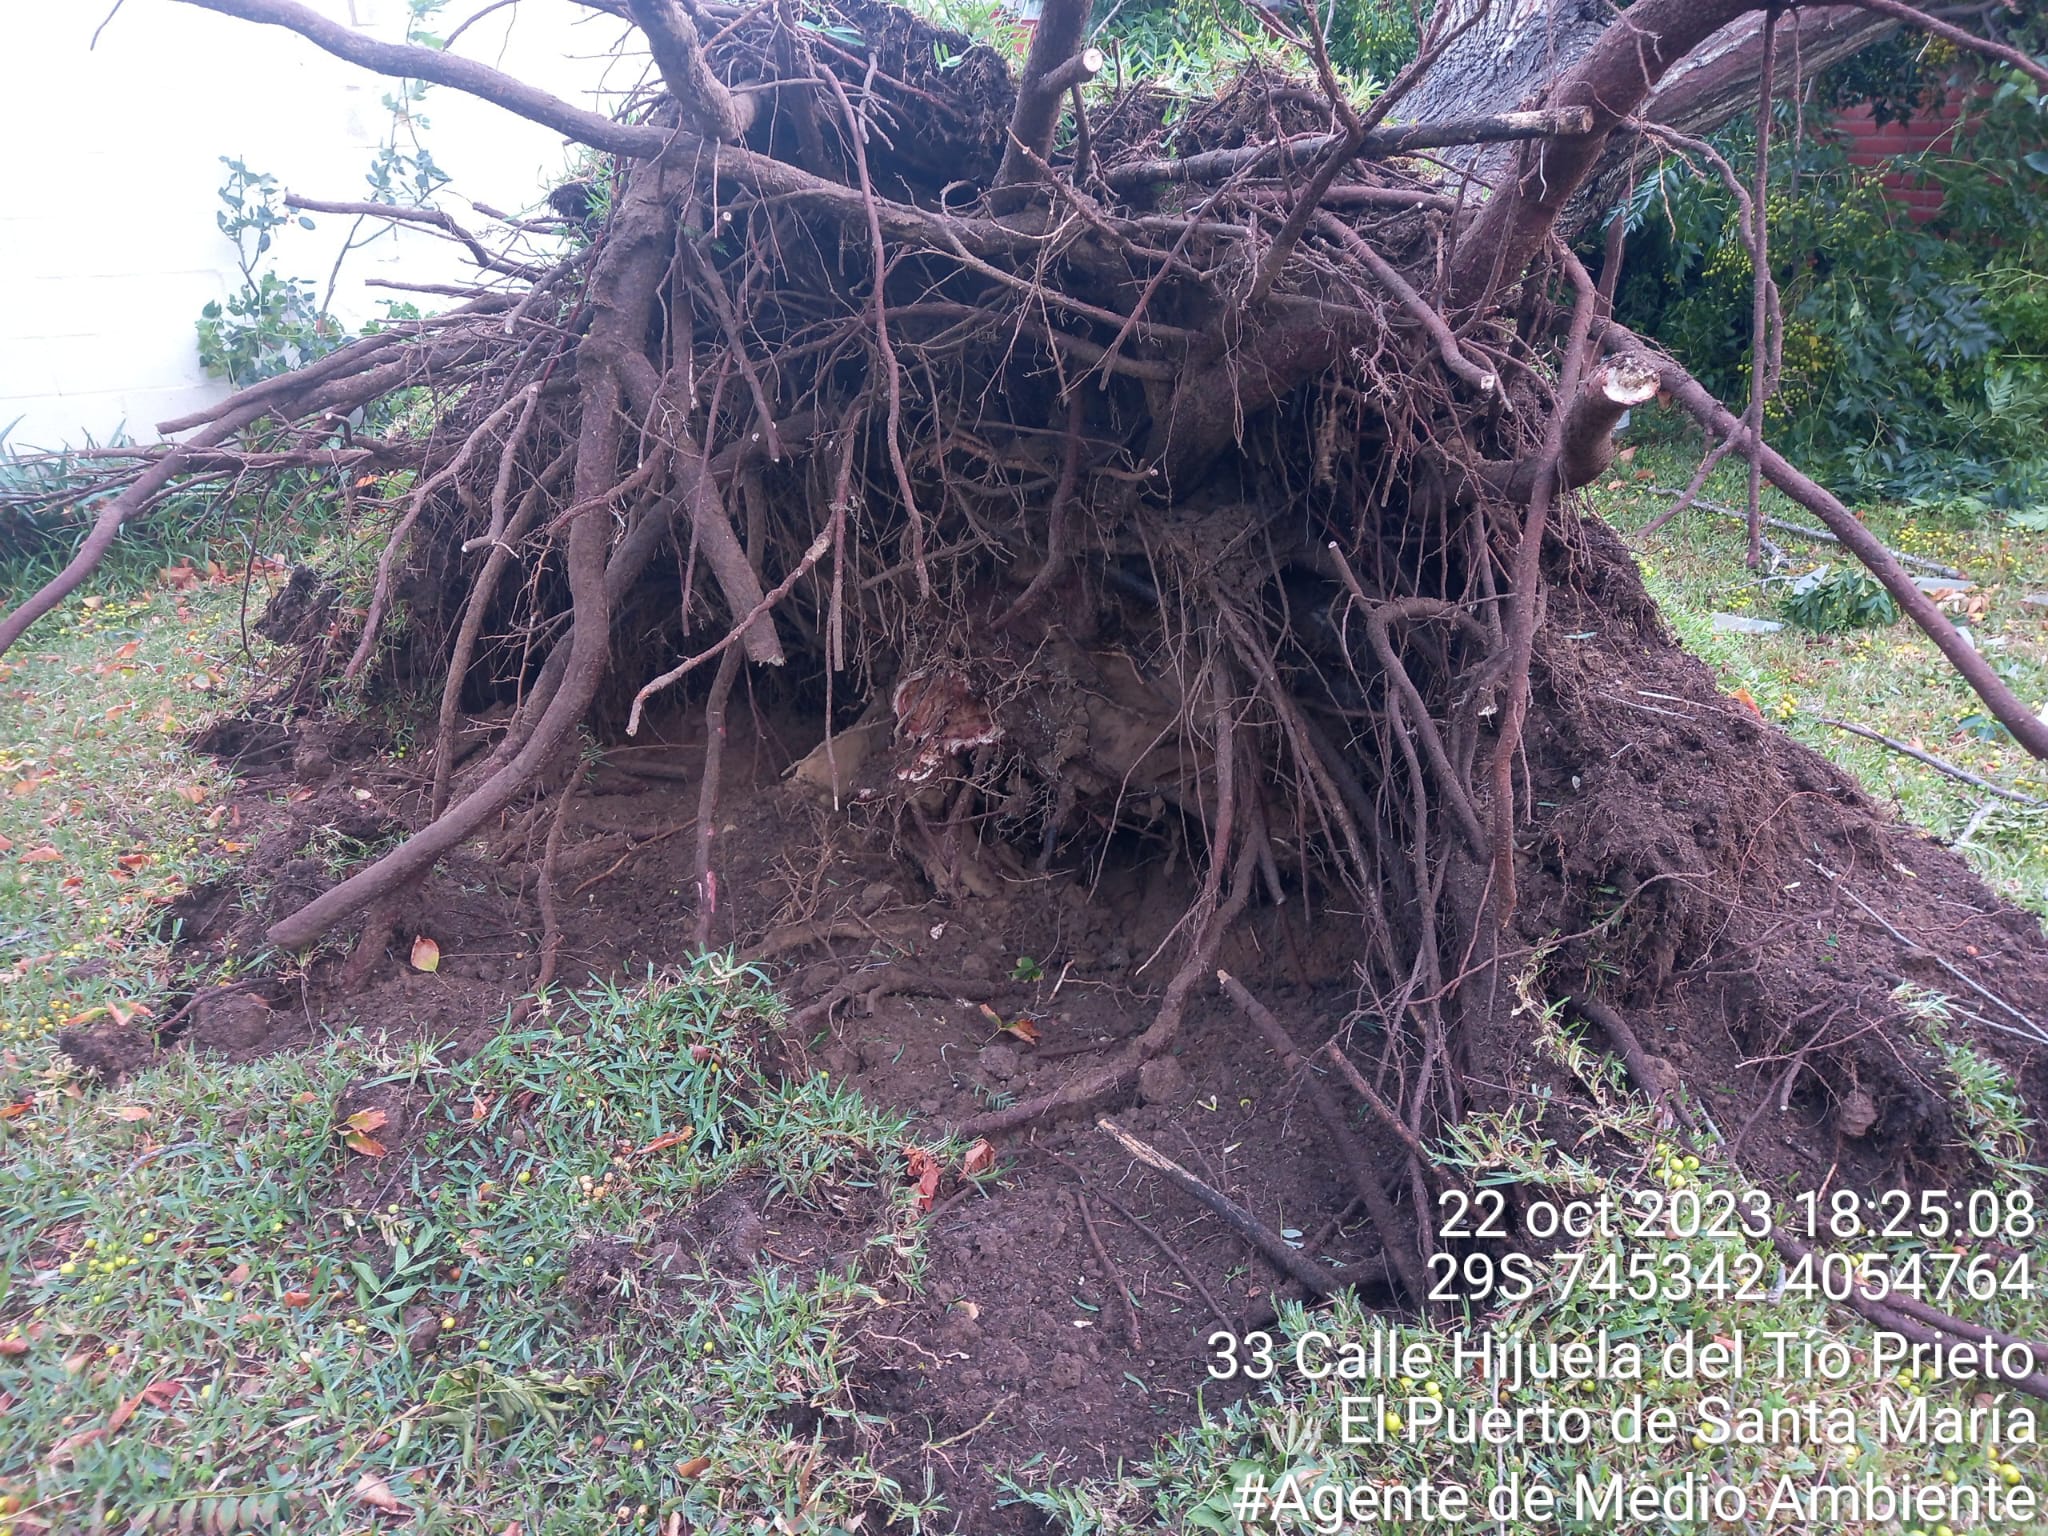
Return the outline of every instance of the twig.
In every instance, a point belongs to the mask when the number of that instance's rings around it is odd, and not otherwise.
[[[1434,1167],[1426,1147],[1394,1110],[1363,1076],[1332,1040],[1325,1045],[1322,1053],[1384,1126],[1398,1138],[1429,1175],[1433,1175]]]
[[[1306,1258],[1244,1208],[1150,1145],[1129,1133],[1106,1116],[1098,1118],[1096,1126],[1138,1161],[1157,1172],[1208,1208],[1236,1233],[1266,1256],[1275,1266],[1321,1297],[1340,1291],[1342,1283],[1334,1273]]]
[[[2005,800],[2032,807],[2048,806],[2048,801],[2005,787],[1932,753],[1869,728],[1829,717],[1817,717],[1820,723],[1882,745],[1933,768],[1954,779],[1974,786]]]
[[[1834,534],[1823,528],[1814,528],[1786,519],[1767,516],[1764,520],[1764,527],[1816,542],[1837,545],[1841,542]],[[1925,557],[1915,555],[1886,546],[1887,552],[1900,563],[1920,568],[1935,576],[1961,581],[1968,579],[1962,571]],[[1747,516],[1741,510],[1713,500],[1694,494],[1690,503],[1717,516],[1740,521]],[[1681,498],[1681,503],[1641,529],[1642,536],[1655,531],[1684,507],[1685,492],[1663,487],[1650,487],[1651,494]],[[1724,454],[1734,444],[1724,441],[1716,451],[1716,455]]]
[[[645,684],[634,698],[629,715],[627,735],[636,735],[645,701],[649,696],[670,686],[695,669],[719,656],[749,633],[756,621],[775,607],[830,548],[830,533],[822,533],[814,540],[796,567],[716,644]]]
[[[1086,1195],[1076,1195],[1076,1201],[1088,1242],[1100,1266],[1105,1286],[1114,1294],[1122,1317],[1127,1345],[1130,1352],[1136,1354],[1141,1348],[1140,1326],[1135,1305],[1122,1279],[1120,1271],[1108,1253],[1099,1234]]]
[[[1282,1023],[1233,976],[1221,970],[1216,973],[1219,985],[1262,1035],[1290,1077],[1298,1077],[1331,1139],[1353,1187],[1378,1232],[1388,1258],[1417,1307],[1426,1307],[1429,1288],[1422,1264],[1409,1244],[1402,1239],[1392,1203],[1369,1164],[1365,1151],[1325,1082],[1305,1061]]]
[[[1234,1327],[1235,1321],[1210,1292],[1183,1256],[1152,1227],[1112,1194],[1096,1187],[1068,1157],[1047,1147],[1047,1152],[1066,1168],[1086,1192],[1120,1216],[1149,1241],[1176,1269],[1225,1328]]]
[[[1813,868],[1835,884],[1836,888],[1897,941],[1911,949],[1929,954],[1941,968],[1981,997],[1994,1005],[2026,1028],[2034,1039],[2048,1043],[2048,1032],[2004,999],[1986,988],[1929,947],[1915,940],[1887,920],[1842,881],[1840,874],[1817,861],[1809,860]]]

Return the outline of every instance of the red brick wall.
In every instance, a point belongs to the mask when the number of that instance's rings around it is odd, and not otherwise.
[[[1878,126],[1870,108],[1863,105],[1840,114],[1836,126],[1848,137],[1848,159],[1857,166],[1872,167],[1899,155],[1949,147],[1962,117],[1966,96],[1958,93],[1914,115],[1908,124],[1894,121]],[[1887,192],[1915,221],[1928,221],[1938,210],[1942,196],[1936,189],[1911,184],[1909,177],[1891,173],[1884,178]]]

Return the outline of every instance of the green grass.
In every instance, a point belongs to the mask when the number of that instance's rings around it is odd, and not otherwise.
[[[1715,632],[1715,611],[1779,620],[1787,581],[1760,582],[1743,564],[1745,533],[1738,522],[1696,512],[1671,523],[1638,548],[1647,584],[1683,644],[1712,667],[1726,690],[1745,689],[1765,716],[1851,774],[1904,819],[1953,844],[2000,896],[2048,916],[2048,811],[1999,800],[1898,753],[1821,723],[1826,718],[1844,720],[1914,744],[2005,786],[2048,801],[2048,766],[2031,758],[1986,716],[1981,702],[1911,622],[1826,636],[1789,626],[1770,636]],[[1893,547],[1962,569],[1976,588],[1949,603],[2023,703],[2048,708],[2048,608],[2024,603],[2026,594],[2048,593],[2048,534],[1985,521],[1974,527],[1934,509],[1876,507],[1865,509],[1867,524]],[[1593,490],[1594,507],[1628,537],[1672,504],[1650,488],[1685,486],[1697,461],[1696,448],[1646,446]],[[1844,560],[1836,548],[1775,534],[1790,560],[1787,576]],[[1705,494],[1728,506],[1744,504],[1744,467],[1724,462]],[[1767,490],[1766,512],[1813,526],[1812,516]]]
[[[10,1487],[23,1512],[65,1529],[171,1529],[196,1506],[203,1528],[355,1529],[386,1496],[411,1512],[415,1531],[656,1531],[675,1513],[694,1528],[721,1517],[781,1516],[789,1529],[824,1529],[869,1507],[915,1512],[862,1458],[844,1387],[846,1329],[909,1264],[910,1223],[900,1178],[902,1126],[820,1079],[771,1083],[752,1062],[774,1006],[754,975],[708,958],[676,978],[558,1003],[556,1025],[500,1035],[468,1062],[444,1062],[425,1041],[394,1046],[359,1038],[231,1069],[182,1052],[109,1094],[47,1094],[14,1123],[1,1166],[0,1273],[12,1355],[0,1363],[0,1468],[36,1470]],[[657,1290],[631,1266],[607,1322],[563,1288],[579,1250],[598,1238],[645,1248],[663,1219],[730,1185],[779,1214],[852,1206],[874,1233],[806,1282],[763,1268],[739,1279],[688,1271]],[[409,1142],[368,1156],[345,1143],[350,1104],[381,1089],[409,1093]]]
[[[7,964],[0,1029],[0,1534],[138,1529],[363,1530],[394,1500],[417,1531],[635,1532],[775,1520],[784,1531],[835,1530],[863,1511],[921,1520],[920,1506],[871,1469],[860,1448],[872,1435],[846,1408],[847,1326],[872,1309],[877,1285],[914,1279],[922,1259],[901,1176],[903,1127],[824,1079],[772,1082],[751,1056],[776,1007],[758,975],[710,959],[636,989],[553,999],[539,1026],[500,1036],[468,1061],[443,1060],[433,1042],[353,1037],[235,1067],[178,1050],[112,1091],[76,1081],[54,1043],[61,1027],[139,1015],[172,973],[157,908],[194,882],[234,870],[242,853],[221,772],[182,745],[185,733],[256,680],[241,656],[233,585],[200,583],[67,608],[0,667],[7,733],[0,751],[0,964]],[[659,1224],[719,1188],[742,1189],[769,1220],[815,1212],[851,1230],[850,1250],[805,1280],[765,1267],[741,1278],[692,1273],[656,1290],[626,1282],[609,1322],[586,1317],[562,1283],[577,1253],[596,1237],[646,1249]],[[406,1095],[411,1130],[374,1157],[345,1144],[363,1096]]]
[[[183,588],[161,584],[125,596],[91,598],[58,610],[0,663],[0,968],[0,1097],[18,1098],[49,1064],[48,1037],[62,1026],[146,1007],[163,982],[169,953],[157,932],[157,910],[190,885],[231,869],[245,848],[226,802],[227,775],[182,745],[188,732],[247,691],[253,679],[239,644],[239,594],[232,583],[201,583]]]

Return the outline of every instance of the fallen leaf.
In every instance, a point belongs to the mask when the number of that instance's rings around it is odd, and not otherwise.
[[[310,1305],[312,1297],[310,1292],[298,1290],[291,1290],[284,1293],[283,1302],[286,1307],[296,1309],[303,1308]]]
[[[231,1286],[239,1286],[247,1281],[251,1272],[251,1267],[248,1263],[244,1262],[236,1265],[227,1275],[227,1284]]]
[[[63,861],[63,854],[52,846],[45,845],[26,852],[20,856],[19,863],[54,863]]]
[[[996,1153],[991,1143],[984,1138],[975,1141],[968,1149],[963,1159],[962,1176],[973,1176],[993,1167],[996,1161]]]
[[[0,853],[10,852],[14,846],[11,840],[4,836],[0,836]]]
[[[146,853],[132,853],[118,857],[116,863],[118,868],[128,871],[134,871],[148,866],[152,861],[152,856]]]
[[[344,1138],[344,1145],[359,1154],[373,1158],[382,1158],[388,1154],[388,1147],[373,1135],[366,1132],[357,1131],[348,1133]]]
[[[1037,1045],[1041,1037],[1037,1022],[1027,1017],[1021,1016],[1001,1026],[1004,1031],[1028,1045]]]
[[[405,1507],[382,1477],[371,1471],[366,1471],[360,1474],[354,1488],[354,1496],[359,1501],[387,1513],[404,1513]]]
[[[173,792],[182,798],[195,805],[202,803],[207,797],[209,792],[206,786],[195,784],[174,785]]]
[[[9,1120],[25,1115],[33,1106],[35,1099],[31,1096],[0,1107],[0,1121]]]
[[[137,1105],[122,1105],[111,1111],[115,1117],[123,1121],[134,1122],[144,1121],[151,1118],[152,1112],[148,1107]]]
[[[130,641],[119,648],[114,655],[114,660],[126,660],[138,654],[140,647],[140,641]]]
[[[694,1127],[686,1127],[679,1131],[668,1133],[654,1139],[633,1151],[632,1156],[645,1156],[657,1151],[686,1143],[694,1137]]]
[[[415,970],[429,973],[437,971],[441,960],[440,948],[433,939],[419,935],[413,942],[409,961]]]
[[[120,1402],[110,1416],[106,1427],[108,1434],[118,1432],[129,1420],[145,1399],[146,1392],[139,1392]]]
[[[53,1445],[46,1460],[53,1465],[61,1461],[75,1460],[74,1452],[84,1446],[105,1437],[108,1432],[105,1427],[95,1427],[66,1437]]]
[[[693,1479],[701,1475],[711,1467],[712,1461],[710,1457],[702,1455],[677,1463],[674,1470],[677,1477],[684,1479]]]
[[[1732,696],[1760,719],[1763,717],[1763,713],[1754,698],[1746,688],[1738,687],[1733,692]]]
[[[144,1389],[140,1395],[154,1406],[165,1407],[176,1400],[184,1392],[184,1385],[181,1381],[167,1379],[152,1384]]]
[[[905,1148],[907,1177],[914,1181],[917,1187],[916,1209],[920,1212],[930,1211],[943,1173],[938,1161],[925,1149],[912,1146]]]
[[[11,1336],[0,1340],[0,1356],[17,1357],[26,1353],[30,1346],[27,1340],[19,1336]]]

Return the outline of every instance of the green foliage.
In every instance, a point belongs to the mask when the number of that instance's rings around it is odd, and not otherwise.
[[[1773,267],[1785,310],[1784,376],[1768,423],[1775,439],[1849,495],[1911,499],[1964,492],[2012,513],[2048,500],[2048,168],[2040,93],[2015,71],[1998,72],[1954,140],[1873,170],[1852,166],[1837,135],[1780,109],[1768,212]],[[1618,306],[1625,321],[1669,345],[1726,398],[1748,393],[1751,263],[1737,233],[1733,199],[1711,174],[1668,159],[1637,184],[1626,208],[1632,239]],[[1861,84],[1836,81],[1826,95],[1837,100],[1861,90],[1880,114],[1901,115],[1928,94],[1938,50],[1921,47],[1910,80],[1865,61]],[[1942,193],[1940,213],[1926,225],[1915,224],[1884,190],[1887,170]],[[1741,174],[1754,162],[1752,119],[1721,133],[1717,145]],[[1956,89],[1972,90],[1974,77],[1957,74]],[[1949,85],[1954,58],[1933,83]]]
[[[1263,26],[1261,8],[1242,0],[1155,0],[1136,3],[1098,5],[1097,41],[1117,51],[1124,80],[1144,79],[1169,90],[1207,95],[1225,82],[1252,58],[1265,59],[1291,70],[1306,71],[1310,63],[1299,48],[1280,42]],[[1413,56],[1417,44],[1410,10],[1402,0],[1340,0],[1318,6],[1333,64],[1354,94],[1369,98]],[[1287,26],[1305,34],[1310,23],[1307,11],[1291,0],[1281,0],[1273,7]]]
[[[277,231],[293,221],[276,176],[254,171],[241,159],[222,156],[229,173],[217,193],[224,206],[216,212],[216,224],[234,246],[243,284],[227,301],[206,303],[197,324],[200,358],[208,372],[239,387],[303,366],[347,339],[318,306],[311,284],[302,279],[281,277],[264,265]],[[310,230],[314,221],[301,215],[296,222]]]
[[[219,190],[218,228],[233,244],[243,284],[234,295],[204,305],[197,327],[200,358],[207,371],[239,388],[305,365],[351,339],[332,312],[333,284],[348,253],[390,234],[390,226],[358,219],[337,260],[324,297],[307,278],[280,275],[269,260],[277,234],[292,223],[311,231],[316,221],[285,208],[283,187],[275,176],[253,170],[244,160],[222,156],[229,175]],[[403,79],[383,99],[391,124],[364,177],[371,201],[411,207],[431,207],[434,194],[450,181],[420,137],[429,124],[417,109],[428,88],[422,81]],[[438,48],[442,42],[425,27],[446,6],[446,0],[409,0],[405,43]]]
[[[309,282],[267,271],[226,301],[210,301],[203,307],[197,329],[200,358],[208,373],[226,379],[237,388],[292,370],[314,360],[346,339],[333,324],[318,312]]]
[[[1902,616],[1895,601],[1876,580],[1858,568],[1844,566],[1838,569],[1822,566],[1795,581],[1790,595],[1780,608],[1787,621],[1813,632],[1834,634],[1860,628],[1883,627],[1895,623]]]

